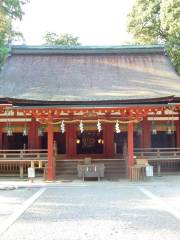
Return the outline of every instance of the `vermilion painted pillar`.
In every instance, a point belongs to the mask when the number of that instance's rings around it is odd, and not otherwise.
[[[29,124],[28,140],[28,148],[31,149],[35,149],[37,148],[36,144],[37,132],[36,125],[36,121],[34,117],[32,117],[32,120]]]
[[[73,124],[70,124],[66,125],[66,151],[67,157],[71,158],[71,157],[75,156],[77,152],[76,149],[76,125],[72,123]]]
[[[53,149],[53,132],[52,117],[49,117],[48,128],[47,126],[48,142],[48,181],[50,181],[54,180],[55,176],[54,162]]]
[[[142,125],[142,148],[150,148],[151,146],[151,122],[147,120],[147,118],[145,118],[144,120],[143,118]]]
[[[102,126],[104,126],[103,131],[104,147],[104,153],[105,157],[112,157],[114,154],[114,124],[110,123],[106,123]]]
[[[134,143],[133,134],[133,130],[134,126],[133,128],[133,123],[128,123],[128,170],[134,163],[134,157],[133,159],[134,155]]]

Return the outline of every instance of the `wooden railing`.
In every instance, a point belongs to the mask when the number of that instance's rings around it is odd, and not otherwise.
[[[19,172],[21,178],[22,176],[23,178],[23,173],[26,172],[27,172],[27,168],[30,167],[42,169],[45,168],[47,162],[48,156],[48,154],[47,149],[22,149],[20,150],[0,150],[0,173],[7,173]]]
[[[152,164],[157,171],[158,176],[160,176],[162,171],[175,171],[180,170],[180,148],[137,148],[135,149],[134,150],[134,157],[137,158],[142,158],[147,159],[150,164]]]
[[[22,161],[31,160],[47,160],[47,150],[45,149],[28,149],[24,150],[0,150],[0,161],[5,160],[5,161],[12,160],[24,160]]]
[[[180,148],[135,148],[134,150],[134,154],[136,157],[147,158],[150,160],[153,159],[153,160],[160,159],[164,160],[179,159],[180,161]]]

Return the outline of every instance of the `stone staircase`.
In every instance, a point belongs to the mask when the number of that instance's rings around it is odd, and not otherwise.
[[[104,163],[105,167],[105,171],[104,173],[105,177],[104,179],[112,180],[115,179],[126,178],[126,164],[125,160],[111,159],[102,159],[94,160],[96,159],[92,160],[92,163]],[[57,179],[63,179],[70,180],[77,179],[77,165],[79,164],[83,164],[83,160],[60,160],[56,162],[56,175]]]

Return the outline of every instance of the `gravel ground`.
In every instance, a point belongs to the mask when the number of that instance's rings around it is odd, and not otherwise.
[[[7,187],[3,189],[5,190],[0,190],[0,223],[1,223],[9,217],[23,202],[33,194],[34,194],[36,190],[34,189],[17,189],[9,188],[13,190],[9,190],[8,191],[8,187]],[[1,236],[0,238],[1,240]]]
[[[50,240],[103,240],[132,240],[180,240],[180,221],[168,212],[164,208],[143,194],[136,184],[122,184],[119,182],[90,182],[82,184],[62,184],[60,188],[56,186],[48,188],[32,206],[28,208],[25,212],[0,238],[2,240],[33,240],[37,239]],[[180,208],[177,203],[180,202],[180,185],[176,184],[173,190],[171,183],[166,187],[166,181],[160,183],[146,184],[145,188],[157,196],[162,198],[166,203],[174,207],[180,212]],[[15,189],[12,193],[18,196],[22,192]],[[28,190],[24,188],[23,198],[27,196]],[[32,190],[37,192],[37,189]]]

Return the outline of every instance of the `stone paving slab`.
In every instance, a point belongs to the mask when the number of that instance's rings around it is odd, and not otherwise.
[[[16,189],[7,187],[2,190],[0,190],[0,223],[1,223],[7,219],[16,209],[17,208],[28,198],[37,190],[33,189]]]
[[[32,240],[36,239],[51,240],[82,240],[86,239],[91,240],[114,240],[118,239],[129,240],[176,240],[180,239],[180,221],[151,199],[144,195],[140,190],[137,185],[129,184],[127,182],[122,184],[118,182],[91,182],[83,184],[79,183],[67,183],[60,186],[47,187],[47,189],[33,205],[25,211],[25,212],[0,238],[2,240],[9,240],[13,239],[24,240]],[[162,198],[169,204],[174,204],[174,201],[168,201],[174,198],[173,192],[170,188],[166,188],[164,184],[157,185],[157,181],[152,185],[145,184],[144,188]],[[175,199],[180,201],[180,196],[178,197],[180,189],[180,184],[176,186],[177,195]],[[158,193],[158,187],[162,190]]]
[[[26,187],[47,187],[63,185],[86,184],[94,184],[98,183],[95,181],[87,181],[83,182],[82,180],[76,179],[78,180],[69,181],[59,180],[51,182],[45,181],[41,178],[35,178],[35,179],[33,183],[27,179],[12,178],[10,179],[6,177],[6,178],[1,177],[0,180],[0,190],[2,190],[9,187],[17,188]],[[127,179],[121,179],[114,181],[103,180],[98,184],[105,184],[118,183],[122,185],[131,186],[139,185],[148,186],[160,185],[171,186],[171,185],[176,186],[174,185],[180,186],[180,174],[176,175],[164,175],[160,177],[154,177],[151,179],[147,181],[133,182],[131,182]]]

